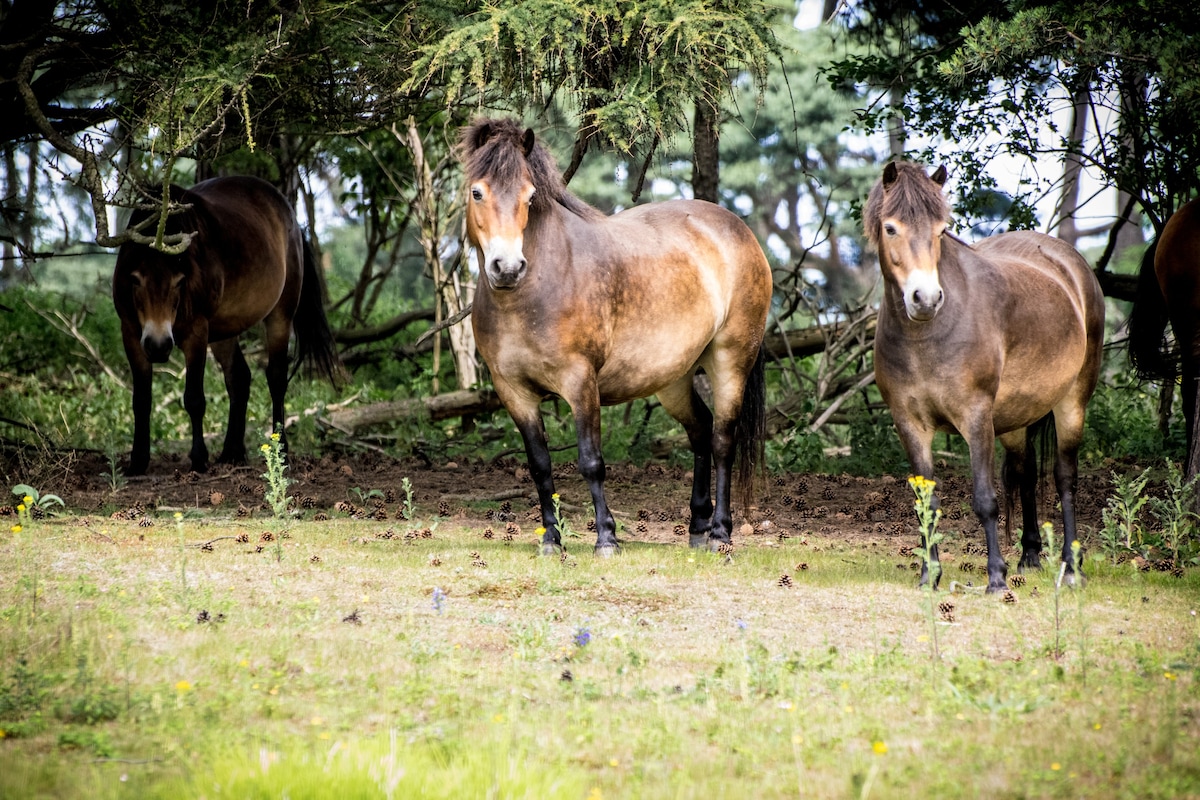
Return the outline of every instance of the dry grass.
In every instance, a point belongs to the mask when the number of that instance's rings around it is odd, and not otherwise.
[[[565,560],[536,557],[531,534],[509,544],[443,520],[429,539],[378,538],[385,524],[341,520],[293,525],[277,562],[273,543],[261,543],[262,521],[158,519],[151,529],[105,519],[70,519],[37,525],[0,545],[3,695],[0,796],[392,797],[864,797],[1184,796],[1200,794],[1199,575],[1178,579],[1093,565],[1088,589],[1064,594],[1056,627],[1052,575],[1031,575],[1011,605],[973,592],[938,597],[954,604],[953,622],[937,626],[942,660],[934,664],[923,597],[884,546],[760,539],[738,551],[732,562],[671,544],[629,544],[620,559],[594,560],[586,538],[574,541]],[[106,712],[90,723],[69,710],[90,705]],[[214,543],[212,553],[181,545],[241,534]]]

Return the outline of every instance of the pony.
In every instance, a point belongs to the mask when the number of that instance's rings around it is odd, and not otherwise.
[[[510,120],[478,119],[462,130],[459,143],[467,185],[466,229],[481,272],[473,303],[472,322],[477,343],[499,396],[521,434],[541,509],[543,555],[562,551],[551,462],[539,405],[554,394],[571,406],[577,435],[579,472],[587,482],[593,500],[597,536],[593,553],[604,557],[619,552],[614,519],[604,495],[605,464],[601,450],[600,408],[654,395],[685,430],[695,457],[688,544],[720,551],[731,547],[731,483],[736,461],[742,499],[748,504],[765,434],[762,342],[772,293],[772,274],[759,243],[741,218],[715,204],[689,200],[644,204],[608,217],[568,192],[553,159],[531,131]],[[702,369],[712,386],[711,410],[700,397],[692,379]]]
[[[205,362],[210,347],[222,370],[230,402],[228,423],[219,462],[244,464],[246,453],[244,438],[251,374],[238,341],[239,335],[261,321],[264,325],[273,427],[286,447],[283,401],[290,378],[288,341],[295,332],[297,362],[338,384],[342,369],[323,307],[320,277],[312,254],[289,203],[274,186],[257,178],[241,176],[208,179],[187,190],[171,186],[169,200],[183,208],[167,218],[166,233],[194,235],[187,249],[174,256],[140,243],[127,242],[119,248],[113,275],[113,299],[132,376],[134,431],[128,474],[141,476],[149,467],[152,365],[165,362],[176,346],[183,352],[186,364],[184,405],[191,419],[192,444],[189,456],[193,472],[207,471],[209,454],[203,436]],[[141,230],[160,210],[136,209],[127,227]]]
[[[1160,234],[1146,250],[1141,263],[1135,297],[1129,320],[1128,352],[1134,368],[1142,379],[1174,381],[1182,376],[1181,391],[1187,438],[1187,459],[1184,478],[1190,480],[1200,467],[1200,458],[1196,453],[1197,383],[1200,379],[1200,199],[1186,203],[1168,219]],[[1173,336],[1173,343],[1166,336],[1168,322]]]
[[[874,345],[875,376],[914,474],[933,481],[932,439],[937,430],[961,434],[968,443],[972,476],[972,508],[984,529],[987,546],[988,593],[1006,590],[1007,568],[996,533],[999,508],[994,483],[994,440],[998,437],[1005,451],[1005,477],[1019,484],[1023,522],[1019,570],[1040,568],[1041,541],[1036,510],[1037,468],[1029,428],[1051,414],[1057,443],[1054,476],[1063,515],[1062,557],[1068,582],[1082,579],[1077,552],[1074,494],[1086,406],[1097,384],[1101,362],[1105,314],[1101,288],[1087,262],[1073,247],[1051,236],[1027,231],[999,234],[969,245],[946,232],[951,210],[942,190],[948,175],[943,166],[929,176],[921,165],[891,161],[871,191],[863,215],[865,235],[878,254],[884,285]],[[922,569],[921,584],[930,580],[928,562]],[[929,561],[937,561],[937,547],[932,545]]]

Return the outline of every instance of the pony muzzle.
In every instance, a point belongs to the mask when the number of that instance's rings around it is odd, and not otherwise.
[[[484,252],[485,260],[485,274],[492,289],[499,290],[510,290],[516,288],[526,273],[528,265],[521,248],[521,241],[512,242],[503,242],[504,246],[487,248]]]
[[[162,363],[167,361],[174,347],[173,334],[169,325],[165,326],[148,324],[143,327],[142,336],[140,342],[149,360],[153,363]]]
[[[935,276],[925,275],[913,275],[905,282],[904,301],[906,313],[911,320],[921,322],[929,321],[934,318],[944,303],[945,299],[945,294]]]

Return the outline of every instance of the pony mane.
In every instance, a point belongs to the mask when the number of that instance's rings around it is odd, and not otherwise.
[[[204,301],[206,307],[211,307],[215,299],[211,296],[211,287],[206,287],[204,277],[199,265],[199,251],[203,246],[203,239],[206,233],[205,216],[202,199],[181,186],[172,183],[167,191],[170,202],[177,204],[189,204],[193,206],[168,215],[165,227],[164,234],[169,235],[187,232],[197,234],[190,247],[184,252],[174,256],[159,255],[150,262],[184,275],[187,289],[182,295],[180,311],[182,315],[189,318],[193,316],[198,302]],[[156,220],[161,212],[161,207],[135,207],[131,213],[126,227],[130,229],[148,219]],[[144,187],[140,193],[148,201],[141,204],[147,206],[151,203],[161,203],[162,190],[160,185]],[[131,247],[130,258],[136,258],[135,253],[155,253],[150,246],[129,242],[122,246],[122,252]],[[141,232],[152,237],[155,232],[155,221]],[[145,261],[133,262],[142,266]]]
[[[897,161],[887,165],[896,169],[895,179],[885,186],[885,179],[881,177],[871,189],[863,214],[864,232],[872,249],[878,250],[882,220],[887,217],[896,218],[908,226],[923,220],[947,221],[950,216],[950,207],[939,183],[927,174],[923,165],[910,162]]]
[[[602,213],[578,198],[566,188],[554,158],[529,130],[515,120],[505,119],[479,118],[462,130],[459,140],[460,157],[464,164],[468,183],[486,178],[495,185],[511,185],[523,179],[523,170],[527,169],[530,181],[536,189],[531,202],[531,211],[535,213],[550,211],[556,204],[583,218],[602,217]]]

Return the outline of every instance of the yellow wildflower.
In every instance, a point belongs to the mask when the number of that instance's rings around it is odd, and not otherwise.
[[[883,740],[875,740],[872,745],[873,752],[879,755],[882,755],[888,753],[888,746]]]
[[[193,689],[192,685],[189,681],[185,680],[179,680],[175,685],[176,692],[185,693]]]

